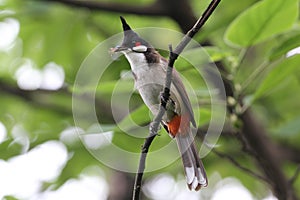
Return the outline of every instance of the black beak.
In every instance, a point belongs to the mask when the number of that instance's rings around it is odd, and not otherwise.
[[[114,53],[124,51],[129,49],[126,47],[121,46],[117,46],[115,47],[110,49],[111,52]]]

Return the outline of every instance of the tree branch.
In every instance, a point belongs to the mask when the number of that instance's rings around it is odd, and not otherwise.
[[[40,89],[31,91],[23,90],[19,88],[6,83],[4,81],[0,80],[0,93],[5,93],[9,95],[12,95],[24,100],[25,101],[29,102],[34,105],[43,108],[47,108],[57,113],[64,115],[71,115],[72,113],[72,109],[68,110],[67,108],[42,101],[36,100],[39,98],[35,98],[39,95],[43,95],[60,94],[58,93],[70,95],[72,94],[70,92],[69,94],[65,88],[61,88],[61,89],[56,91],[42,90]]]
[[[65,96],[66,98],[70,98],[71,103],[72,94],[67,87],[64,87],[54,91],[48,90],[39,89],[35,90],[23,90],[13,85],[9,84],[2,80],[0,80],[0,94],[6,94],[11,95],[21,99],[29,103],[34,106],[44,109],[50,110],[54,112],[62,115],[71,116],[72,112],[71,104],[70,102],[70,107],[66,107],[65,105],[61,105],[57,102],[44,101],[44,99],[48,99],[57,95]],[[101,99],[97,98],[95,101],[96,110],[101,110],[101,112],[97,112],[98,119],[104,119],[109,121],[113,121],[113,118],[110,107],[106,102]],[[83,96],[79,98],[85,99],[90,97]]]
[[[193,11],[193,9],[190,3],[190,0],[157,0],[157,5],[158,5],[164,9],[166,14],[165,15],[176,21],[184,33],[188,32],[193,26],[197,20]]]
[[[293,176],[289,181],[291,184],[291,185],[294,184],[294,183],[297,179],[300,173],[300,165],[299,165],[296,170]]]
[[[117,12],[133,14],[142,15],[158,16],[162,15],[166,15],[166,10],[156,2],[153,3],[149,5],[144,6],[130,5],[123,3],[105,2],[84,0],[45,0],[43,1],[53,2],[57,2],[65,4],[70,6],[83,8],[87,8],[91,10],[102,10],[112,12]]]
[[[179,25],[181,29],[185,32],[187,32],[197,19],[195,16],[188,0],[157,0],[151,4],[143,6],[131,5],[126,4],[122,3],[106,2],[93,1],[87,0],[88,1],[82,0],[44,0],[44,1],[61,3],[69,6],[82,8],[86,8],[91,10],[98,11],[103,10],[103,11],[123,13],[140,15],[157,16],[164,16],[169,17],[175,20]]]
[[[166,105],[169,99],[170,95],[170,90],[172,79],[172,72],[174,64],[179,55],[184,49],[190,41],[192,37],[196,34],[205,23],[213,12],[221,0],[212,0],[211,4],[208,7],[203,14],[190,31],[185,35],[180,43],[176,47],[173,52],[171,44],[169,48],[170,53],[166,78],[164,89],[158,113],[153,121],[150,126],[149,137],[145,141],[140,158],[139,168],[136,177],[133,194],[133,199],[138,200],[139,198],[142,179],[145,167],[146,156],[152,142],[157,134],[161,121],[166,109]]]
[[[243,135],[246,139],[248,143],[256,154],[256,159],[258,162],[258,164],[265,174],[268,179],[273,189],[274,193],[279,200],[296,200],[297,198],[292,187],[292,186],[284,174],[280,167],[277,149],[267,136],[263,128],[254,117],[250,111],[251,110],[247,110],[241,114],[240,118],[243,122]]]
[[[228,106],[227,108],[230,114],[238,115],[237,116],[242,123],[241,132],[237,134],[237,137],[240,141],[244,148],[243,150],[249,153],[255,159],[258,166],[261,169],[269,183],[274,194],[279,200],[296,200],[298,199],[295,193],[295,191],[280,167],[280,162],[282,157],[280,154],[282,153],[278,147],[272,141],[268,136],[264,128],[256,119],[252,112],[248,109],[241,114],[237,114],[234,106]],[[240,106],[244,105],[243,104],[243,96],[236,97],[236,93],[233,82],[223,77],[223,82],[225,87],[226,93],[226,97],[231,97],[235,98]],[[221,62],[217,62],[216,64],[219,70],[222,71],[225,76],[230,73],[228,72]]]
[[[269,180],[264,177],[247,168],[243,166],[239,163],[234,158],[229,155],[222,153],[214,149],[212,149],[212,153],[213,152],[217,155],[222,158],[226,158],[227,159],[234,165],[238,168],[252,176],[263,181],[267,183],[270,183],[267,181]]]
[[[300,149],[287,144],[282,143],[277,145],[278,151],[280,154],[281,160],[287,160],[296,163],[300,164]]]

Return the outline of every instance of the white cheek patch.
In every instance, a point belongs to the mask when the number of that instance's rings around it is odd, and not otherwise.
[[[139,52],[146,52],[147,50],[147,46],[141,45],[137,46],[136,46],[132,48],[134,50],[132,51]]]

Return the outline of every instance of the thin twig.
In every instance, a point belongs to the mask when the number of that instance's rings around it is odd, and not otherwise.
[[[205,23],[213,12],[221,0],[212,0],[212,1],[201,17],[196,23],[191,30],[187,32],[187,33],[183,38],[181,42],[177,46],[173,52],[171,44],[169,48],[170,53],[166,78],[165,85],[158,113],[153,121],[150,126],[149,137],[146,139],[142,148],[142,153],[141,153],[139,166],[135,181],[133,195],[133,200],[138,200],[139,198],[141,186],[142,179],[145,167],[145,164],[147,153],[152,142],[157,134],[159,127],[160,123],[165,112],[166,103],[169,100],[171,83],[172,81],[172,72],[174,64],[179,55],[184,49],[193,37],[200,29]]]
[[[249,83],[253,83],[253,82],[259,75],[263,73],[266,68],[270,66],[270,65],[269,61],[265,61],[257,67],[248,77],[242,84],[242,88],[241,91],[243,91],[251,84]]]
[[[220,152],[214,149],[212,149],[212,153],[213,152],[218,156],[222,158],[226,158],[227,159],[234,165],[238,168],[252,176],[263,181],[267,183],[269,183],[267,179],[264,177],[247,168],[243,166],[237,161],[232,157],[231,156]]]
[[[171,85],[172,75],[173,65],[170,65],[170,61],[169,62],[166,78],[164,90],[162,96],[163,100],[161,100],[161,101],[158,114],[156,116],[153,121],[150,125],[150,128],[149,135],[145,141],[143,146],[142,148],[142,152],[140,158],[138,172],[136,176],[135,181],[133,195],[133,199],[135,200],[139,199],[140,192],[142,179],[145,167],[145,163],[147,154],[151,144],[157,134],[159,128],[160,122],[166,110],[166,104],[169,99],[170,93],[170,89],[169,89]],[[170,60],[171,60],[175,58],[173,52],[171,44],[169,47],[170,55]]]
[[[213,12],[220,2],[222,0],[212,0],[212,1],[204,12],[200,19],[198,20],[191,30],[188,31],[181,41],[177,46],[174,51],[174,52],[177,56],[176,59],[178,56],[183,50],[193,37],[200,29],[205,23]],[[176,60],[175,58],[174,62]]]
[[[294,183],[297,179],[300,173],[300,165],[299,165],[296,170],[293,176],[289,181],[291,185],[294,184]]]

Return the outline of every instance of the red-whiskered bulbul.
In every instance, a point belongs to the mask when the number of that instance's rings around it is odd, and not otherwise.
[[[187,182],[189,189],[199,190],[201,187],[205,187],[208,183],[206,173],[203,164],[199,157],[197,149],[194,143],[194,138],[191,131],[190,122],[196,128],[196,124],[192,108],[188,95],[177,71],[173,68],[172,79],[172,83],[170,89],[170,97],[166,107],[166,111],[162,119],[162,124],[168,132],[171,137],[175,138],[181,155]],[[130,63],[131,68],[135,81],[135,87],[139,92],[144,102],[155,116],[158,112],[161,97],[161,93],[164,87],[166,77],[166,73],[168,65],[168,61],[164,58],[146,41],[140,37],[137,33],[132,30],[123,17],[120,17],[123,26],[124,36],[122,44],[115,48],[111,48],[112,52],[122,52]]]

